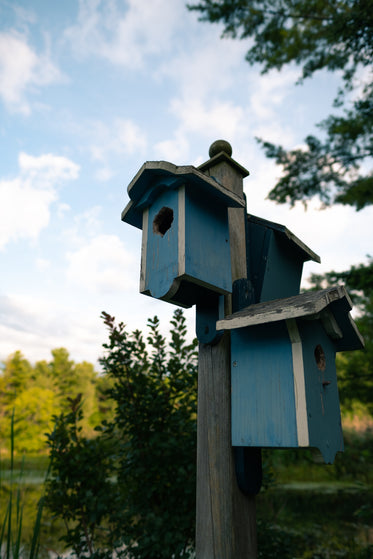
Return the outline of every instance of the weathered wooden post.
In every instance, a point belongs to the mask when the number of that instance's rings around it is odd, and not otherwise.
[[[197,463],[197,507],[196,530],[196,559],[231,559],[235,558],[250,559],[257,557],[255,496],[245,496],[238,487],[235,469],[235,459],[231,439],[231,380],[230,337],[228,331],[214,344],[199,344],[198,408]],[[249,173],[231,158],[232,150],[227,142],[217,141],[210,148],[210,160],[198,168],[212,177],[243,199],[243,179]],[[246,243],[245,225],[246,208],[230,208],[228,212],[231,255],[232,283],[247,278]],[[230,314],[232,307],[232,297],[227,295],[224,302],[224,314]],[[197,321],[200,310],[197,304]]]
[[[308,294],[299,294],[303,262],[319,258],[284,226],[247,214],[242,180],[249,172],[231,158],[232,148],[228,142],[219,140],[210,147],[210,159],[199,167],[178,166],[162,161],[145,163],[128,186],[130,201],[122,213],[122,220],[143,230],[140,281],[140,292],[185,307],[196,305],[196,331],[199,343],[196,545],[197,559],[256,559],[257,552],[255,497],[261,486],[261,448],[316,447],[320,449],[326,462],[333,462],[336,451],[343,450],[335,361],[336,351],[361,349],[363,341],[349,314],[352,304],[342,286]]]

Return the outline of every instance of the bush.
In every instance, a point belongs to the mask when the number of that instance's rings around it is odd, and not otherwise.
[[[51,459],[51,474],[47,486],[46,502],[53,514],[64,519],[67,529],[64,538],[66,545],[72,548],[77,557],[112,557],[113,550],[120,556],[136,559],[162,559],[189,557],[194,538],[195,520],[197,363],[196,342],[187,344],[185,320],[182,311],[176,310],[172,321],[171,340],[167,346],[166,340],[159,332],[159,322],[156,317],[148,322],[150,330],[146,344],[140,331],[128,334],[123,323],[116,325],[114,318],[103,312],[104,321],[109,330],[109,342],[103,345],[107,353],[101,360],[104,373],[114,380],[109,392],[116,405],[114,420],[97,425],[98,436],[92,441],[83,436],[79,427],[82,417],[80,399],[71,400],[71,411],[56,418],[55,430],[48,436]]]

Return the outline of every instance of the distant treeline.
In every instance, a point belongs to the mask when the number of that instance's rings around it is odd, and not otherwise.
[[[0,374],[0,447],[3,451],[9,447],[11,424],[11,419],[14,413],[14,431],[15,451],[20,453],[40,452],[47,449],[45,433],[50,432],[53,426],[53,417],[68,411],[71,400],[82,394],[84,415],[82,427],[86,436],[94,435],[93,427],[101,422],[103,418],[112,418],[114,404],[106,394],[110,382],[106,375],[99,375],[95,370],[93,364],[85,361],[77,363],[70,359],[68,351],[63,347],[51,351],[52,357],[50,361],[42,360],[32,365],[19,350],[13,354],[1,365]]]

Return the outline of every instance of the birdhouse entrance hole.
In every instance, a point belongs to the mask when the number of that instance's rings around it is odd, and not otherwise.
[[[325,371],[326,367],[326,357],[323,349],[321,345],[319,343],[315,348],[314,352],[315,360],[316,360],[316,364],[319,370],[324,371]]]
[[[153,232],[160,235],[162,238],[166,232],[170,229],[174,218],[173,210],[171,208],[164,206],[160,210],[153,220]]]

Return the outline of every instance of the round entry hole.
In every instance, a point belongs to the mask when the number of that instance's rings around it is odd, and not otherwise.
[[[314,353],[316,364],[319,370],[324,371],[325,371],[326,367],[326,357],[323,349],[321,345],[319,344],[315,347]]]
[[[160,235],[162,238],[166,232],[170,229],[174,218],[173,210],[168,207],[162,207],[161,209],[155,217],[153,221],[153,232]]]

